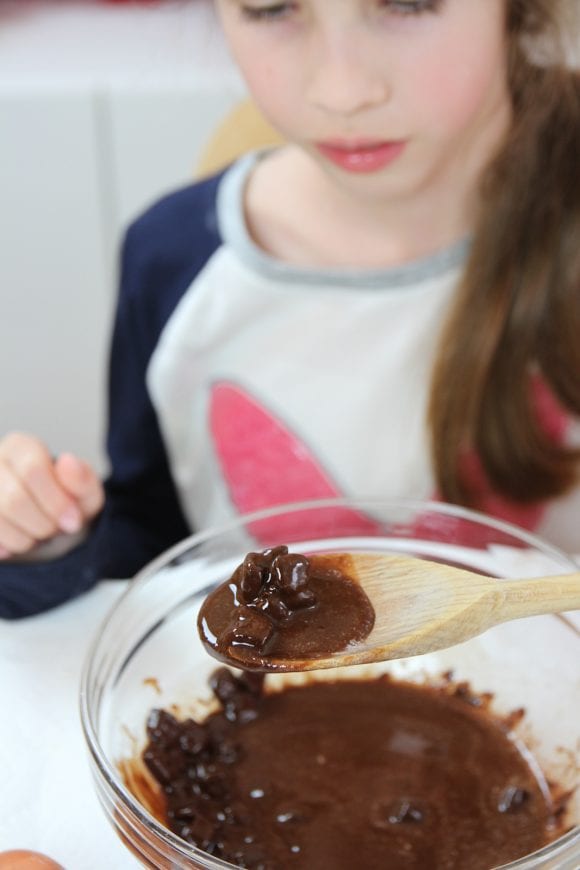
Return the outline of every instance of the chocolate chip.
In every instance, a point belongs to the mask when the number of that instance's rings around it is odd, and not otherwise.
[[[264,599],[262,611],[277,622],[284,622],[290,615],[291,611],[290,609],[282,598],[280,594],[273,592]]]
[[[255,698],[239,696],[235,701],[229,703],[224,709],[224,714],[229,722],[243,724],[253,721],[257,717],[258,713]]]
[[[270,567],[276,558],[277,559],[280,556],[288,555],[288,547],[285,545],[278,545],[278,546],[271,548],[266,549],[260,554]]]
[[[212,674],[209,681],[210,687],[220,702],[225,703],[238,694],[240,689],[239,683],[236,679],[231,671],[227,668],[223,667],[215,670]]]
[[[192,820],[195,816],[195,810],[194,806],[190,805],[185,805],[178,808],[170,809],[168,811],[168,817],[181,821],[187,821]]]
[[[288,554],[283,557],[277,557],[272,564],[272,569],[273,579],[280,589],[284,591],[291,591],[295,592],[303,589],[307,586],[308,580],[309,560],[305,557],[298,554]]]
[[[226,764],[233,764],[239,760],[241,756],[241,751],[239,746],[233,742],[224,739],[218,747],[217,753],[220,761]]]
[[[193,720],[190,719],[182,723],[179,739],[179,745],[183,752],[192,755],[196,755],[202,752],[207,747],[207,736],[204,728]]]
[[[404,824],[415,824],[423,822],[424,818],[424,812],[416,805],[407,799],[403,798],[394,802],[388,803],[379,801],[374,804],[371,809],[371,823],[375,828],[386,829],[393,825]]]
[[[165,710],[153,709],[148,716],[146,728],[148,737],[151,742],[168,744],[178,739],[179,733],[179,723],[174,717]]]
[[[291,610],[297,610],[315,606],[317,604],[317,600],[316,596],[312,590],[306,589],[301,589],[297,591],[287,591],[283,593],[283,597],[286,604]]]
[[[508,813],[517,812],[530,799],[530,793],[525,789],[520,788],[516,786],[509,786],[504,790],[500,796],[497,807],[500,813]]]
[[[261,592],[264,582],[263,571],[253,562],[245,563],[238,568],[233,577],[233,581],[237,585],[240,599],[243,603],[248,604],[255,600]]]
[[[248,553],[243,562],[230,578],[236,587],[238,599],[241,605],[236,613],[236,620],[227,633],[227,643],[242,644],[255,647],[259,651],[263,651],[273,632],[272,626],[260,619],[251,620],[248,611],[260,612],[276,624],[286,622],[293,612],[316,604],[315,594],[309,589],[309,560],[301,554],[289,554],[287,546],[283,545],[260,552]]]
[[[147,767],[152,774],[162,785],[169,784],[173,778],[174,773],[170,766],[166,763],[166,759],[156,754],[149,750],[146,750],[143,755],[143,759]]]
[[[263,652],[274,630],[272,622],[265,613],[256,609],[245,606],[237,609],[235,622],[229,632],[228,641],[232,646],[246,645]]]

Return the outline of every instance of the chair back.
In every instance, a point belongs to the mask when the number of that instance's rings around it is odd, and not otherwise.
[[[281,144],[284,140],[267,122],[253,103],[247,100],[237,106],[223,119],[209,139],[198,161],[195,173],[198,178],[203,178],[216,173],[249,151]]]

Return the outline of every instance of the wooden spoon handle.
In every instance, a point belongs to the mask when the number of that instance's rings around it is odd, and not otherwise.
[[[501,581],[501,588],[497,590],[499,596],[502,619],[508,620],[522,617],[580,609],[580,573],[573,574],[523,580]]]

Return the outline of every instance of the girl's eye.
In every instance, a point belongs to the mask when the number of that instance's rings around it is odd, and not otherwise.
[[[252,21],[264,21],[281,19],[286,17],[295,9],[296,3],[292,2],[279,2],[266,6],[257,6],[245,5],[241,7],[242,16]]]
[[[267,21],[283,19],[295,12],[299,4],[294,0],[282,0],[282,2],[273,2],[268,5],[256,6],[247,4],[240,7],[243,17],[252,21]],[[418,15],[424,13],[437,11],[445,0],[381,0],[381,4],[394,14],[403,15]]]
[[[436,12],[442,4],[443,0],[385,0],[384,4],[392,13],[403,15],[417,15],[429,12]]]

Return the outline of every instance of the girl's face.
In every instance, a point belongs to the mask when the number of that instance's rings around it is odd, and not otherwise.
[[[244,0],[216,0],[229,45],[257,105],[284,137],[304,148],[341,185],[380,195],[407,195],[465,171],[479,171],[491,157],[509,122],[509,99],[506,68],[505,0]]]

